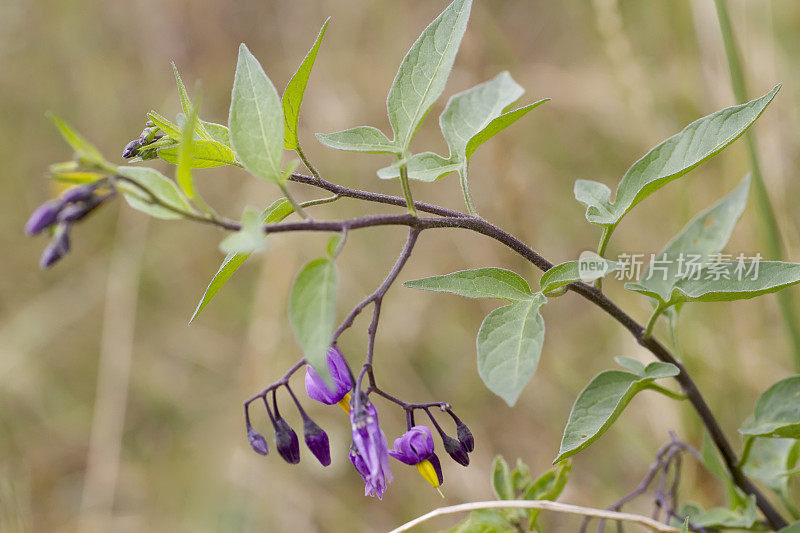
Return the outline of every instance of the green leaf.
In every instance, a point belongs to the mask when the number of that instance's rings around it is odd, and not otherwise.
[[[176,66],[174,60],[171,64],[178,89],[181,102],[181,107],[186,118],[190,117],[194,111],[194,107],[192,104],[187,91]],[[201,139],[210,140],[211,138],[201,121],[196,121],[192,129],[192,130],[197,132]]]
[[[587,206],[585,217],[590,221],[594,218],[608,218],[613,217],[613,207],[610,200],[611,190],[604,184],[595,181],[580,179],[575,182],[574,189],[574,195],[577,201]]]
[[[191,143],[191,157],[189,161],[191,168],[211,168],[229,165],[240,166],[232,149],[226,145],[214,140],[193,140]],[[158,156],[169,163],[178,164],[179,146],[175,145],[164,148],[158,149]]]
[[[705,302],[728,301],[747,299],[778,291],[800,282],[800,264],[775,261],[727,261],[707,265],[698,269],[693,278],[681,278],[676,282],[668,299],[663,299],[659,293],[640,283],[626,283],[625,288],[649,296],[666,306],[670,306],[684,302]]]
[[[495,298],[511,301],[530,300],[533,296],[527,283],[522,277],[511,271],[494,267],[459,271],[450,274],[407,281],[402,285],[406,287],[438,292],[444,292],[472,298]]]
[[[744,435],[750,436],[792,438],[796,439],[800,438],[800,375],[795,375],[777,382],[765,391],[756,402],[753,417],[738,430]]]
[[[306,359],[320,375],[329,381],[330,377],[326,362],[326,352],[331,343],[334,328],[337,275],[335,264],[330,258],[322,258],[311,261],[303,268],[296,279],[291,291],[289,306],[289,317],[299,343]]]
[[[800,521],[798,521],[780,530],[778,533],[800,533]]]
[[[536,293],[531,299],[516,302],[492,311],[484,320],[480,327],[477,338],[478,366],[479,374],[488,388],[507,402],[512,407],[526,384],[534,374],[540,358],[545,332],[545,325],[539,311],[546,301],[545,297]]]
[[[313,67],[330,18],[330,16],[324,23],[316,39],[314,44],[289,82],[283,94],[282,105],[285,121],[284,148],[294,150],[299,147],[298,129],[300,109],[310,74]]]
[[[226,146],[226,147],[230,147],[230,132],[227,126],[215,123],[200,120],[200,122],[208,133],[210,139]]]
[[[541,292],[546,295],[562,287],[579,281],[590,282],[600,278],[615,270],[621,266],[617,262],[605,259],[591,252],[583,252],[579,261],[569,261],[552,267],[543,274],[540,280]]]
[[[522,499],[529,500],[539,500],[556,501],[563,491],[565,487],[571,472],[571,460],[565,460],[557,464],[554,468],[550,470],[535,481],[526,493],[522,495]],[[541,510],[534,509],[529,511],[529,529],[534,530],[536,522]]]
[[[334,235],[329,241],[326,249],[328,255],[331,259],[335,259],[338,254],[340,249],[344,242],[345,236],[345,232]]]
[[[225,258],[203,294],[192,316],[189,321],[189,325],[210,302],[219,291],[251,254],[243,254],[229,253]],[[261,220],[262,224],[278,223],[290,215],[293,211],[291,204],[286,198],[281,198],[269,206],[261,215]]]
[[[648,388],[655,379],[676,376],[679,372],[678,368],[667,363],[652,363],[646,367],[644,376],[622,371],[612,370],[602,372],[595,377],[580,394],[572,408],[563,436],[558,456],[554,462],[560,461],[576,454],[589,446],[604,434],[616,420],[637,393]]]
[[[505,517],[505,513],[502,510],[490,509],[473,510],[467,519],[453,528],[446,531],[445,533],[514,533],[519,530]]]
[[[148,118],[163,132],[177,142],[180,137],[180,128],[165,117],[152,109],[148,114]]]
[[[741,136],[760,116],[779,91],[779,84],[765,95],[752,101],[715,112],[692,123],[679,133],[659,144],[633,165],[625,174],[620,182],[613,203],[603,196],[602,189],[598,184],[592,185],[582,182],[579,200],[587,204],[586,218],[592,223],[609,227],[615,227],[624,215],[637,204],[668,183],[680,177],[718,153]]]
[[[346,130],[332,133],[317,133],[316,136],[321,143],[331,148],[348,151],[372,153],[386,153],[400,155],[400,150],[398,144],[388,139],[381,131],[376,128],[367,126],[361,126]]]
[[[800,440],[785,438],[755,438],[749,457],[743,467],[743,471],[747,476],[757,480],[778,493],[788,493],[790,477],[786,474],[796,467],[800,450]]]
[[[391,125],[395,135],[394,141],[399,145],[401,153],[406,153],[411,140],[422,121],[443,91],[467,25],[472,4],[472,0],[455,0],[424,30],[402,61],[387,98],[387,108]]]
[[[175,183],[156,170],[146,167],[120,166],[117,170],[119,174],[135,182],[149,191],[160,201],[183,212],[191,213],[195,212]],[[130,206],[151,216],[163,219],[181,219],[181,215],[168,208],[153,202],[153,198],[143,189],[123,180],[117,180],[117,186]]]
[[[189,104],[191,112],[186,123],[183,125],[177,148],[177,157],[176,180],[179,186],[189,199],[196,199],[196,194],[192,178],[192,168],[191,164],[193,156],[193,145],[192,140],[197,122],[197,110],[193,108]],[[183,87],[174,65],[172,65],[179,83],[179,87]]]
[[[241,229],[225,238],[220,244],[220,249],[223,253],[230,254],[250,254],[264,249],[266,236],[264,233],[260,215],[256,210],[250,207],[246,207],[243,212],[241,220]]]
[[[74,129],[55,114],[48,112],[47,116],[54,124],[65,141],[71,146],[75,153],[77,158],[84,163],[89,165],[102,166],[107,164],[99,150],[89,142]]]
[[[248,171],[260,178],[280,184],[286,180],[281,171],[284,140],[284,120],[282,107],[276,89],[265,73],[257,59],[252,55],[243,42],[240,47],[231,101],[229,120],[231,143],[238,159]]]
[[[461,171],[464,165],[460,162],[454,162],[443,158],[437,154],[430,152],[419,153],[406,160],[400,160],[396,161],[389,166],[379,170],[377,174],[380,179],[396,179],[400,177],[400,166],[406,163],[409,179],[425,182],[433,182],[453,172]]]
[[[689,533],[689,520],[688,518],[684,520],[684,522],[681,527],[681,533]]]
[[[619,365],[636,374],[640,376],[644,376],[646,366],[641,361],[625,356],[618,356],[613,358]]]
[[[503,457],[498,455],[494,458],[492,470],[492,486],[495,493],[500,500],[511,500],[515,499],[515,493],[511,478],[511,472],[507,463]]]
[[[691,276],[691,266],[687,266],[684,260],[691,258],[697,267],[711,263],[715,255],[722,251],[729,240],[735,226],[746,206],[751,179],[749,175],[742,180],[739,186],[726,196],[691,220],[665,247],[648,267],[638,284],[659,295],[661,301],[668,300],[674,287],[681,278]]]
[[[533,103],[503,114],[493,120],[480,131],[471,138],[466,148],[466,156],[468,160],[477,148],[492,137],[512,124],[540,105],[551,99],[547,98]]]
[[[753,527],[757,519],[757,514],[755,497],[750,495],[747,499],[747,505],[745,509],[741,511],[724,508],[716,508],[705,511],[697,505],[691,504],[684,505],[678,514],[687,518],[694,528],[741,528],[748,529]]]

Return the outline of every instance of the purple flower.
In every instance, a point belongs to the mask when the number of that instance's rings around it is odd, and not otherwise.
[[[409,465],[415,465],[429,458],[434,452],[434,443],[430,429],[426,426],[421,426],[417,425],[408,430],[405,434],[398,438],[394,442],[394,449],[388,451],[389,455],[402,462]]]
[[[371,404],[367,404],[357,411],[351,411],[351,422],[354,448],[356,453],[356,458],[351,448],[350,459],[364,480],[365,484],[365,495],[373,494],[381,499],[387,484],[393,480],[389,467],[389,458],[388,447],[385,436],[379,425],[376,408]]]
[[[32,213],[25,226],[25,231],[27,235],[31,236],[39,233],[45,229],[53,225],[57,220],[58,215],[64,205],[62,201],[58,200],[52,200],[43,204]]]
[[[306,368],[305,383],[308,396],[313,399],[328,405],[333,405],[341,402],[345,399],[352,388],[352,382],[349,368],[346,361],[340,351],[335,347],[330,347],[327,352],[327,364],[332,380],[333,390],[329,388],[324,379],[309,364]]]

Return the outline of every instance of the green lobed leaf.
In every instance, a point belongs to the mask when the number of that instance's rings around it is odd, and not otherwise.
[[[538,365],[544,340],[545,328],[544,320],[539,312],[541,307],[546,301],[545,297],[537,293],[531,299],[519,301],[492,311],[484,320],[480,327],[477,338],[478,366],[479,374],[488,388],[506,401],[509,406],[513,406],[527,383],[533,375]]]
[[[203,294],[194,312],[189,321],[189,325],[200,314],[225,284],[245,261],[250,255],[249,253],[245,254],[237,253],[229,253],[225,258]],[[286,198],[281,198],[269,206],[261,215],[261,223],[267,224],[280,222],[290,215],[293,211],[291,204]]]
[[[587,205],[586,218],[592,223],[613,228],[630,209],[666,184],[680,177],[715,155],[742,135],[761,115],[780,89],[778,84],[765,95],[749,102],[721,110],[693,122],[680,132],[659,144],[638,161],[625,173],[618,186],[614,202],[605,196],[602,185],[581,180],[580,193],[576,182],[576,198]]]
[[[558,455],[554,462],[558,462],[576,454],[589,446],[604,434],[616,420],[637,393],[648,388],[655,379],[676,376],[679,372],[678,368],[667,363],[652,363],[645,368],[644,376],[622,371],[612,370],[602,372],[595,377],[578,396],[569,416]]]
[[[499,500],[511,500],[515,499],[515,493],[511,477],[511,472],[509,466],[503,457],[498,455],[494,459],[492,469],[492,487]]]
[[[284,144],[285,149],[296,150],[299,146],[298,130],[300,109],[310,74],[313,67],[330,18],[330,16],[324,23],[312,47],[307,54],[296,72],[287,85],[282,98],[282,105],[285,123]]]
[[[796,439],[800,438],[800,375],[796,375],[784,379],[774,384],[763,393],[756,402],[753,417],[739,429],[740,433],[747,436],[791,438]]]
[[[402,285],[406,287],[438,292],[444,292],[472,298],[495,298],[511,301],[530,300],[533,296],[527,282],[517,274],[509,270],[491,267],[471,270],[458,271],[450,274],[407,281]]]
[[[193,209],[186,198],[175,183],[156,170],[146,167],[120,166],[116,171],[121,175],[141,185],[151,192],[158,200],[183,212],[194,213]],[[151,196],[141,188],[122,180],[118,180],[117,186],[130,206],[151,216],[163,219],[179,219],[183,217],[174,211],[153,202]]]
[[[194,107],[192,104],[185,86],[182,80],[176,65],[174,61],[171,64],[178,88],[181,105],[185,117],[190,117],[194,111]],[[205,140],[209,140],[212,138],[206,130],[202,121],[196,121],[192,129],[197,132],[200,138]]]
[[[276,89],[257,60],[243,42],[239,49],[239,54],[231,100],[229,118],[230,140],[237,158],[248,171],[260,178],[280,184],[286,180],[282,172],[282,161],[285,127],[282,107]]]
[[[681,278],[675,284],[669,299],[663,299],[659,293],[638,282],[625,284],[626,288],[653,298],[665,306],[670,306],[685,302],[706,302],[729,301],[747,299],[778,291],[800,282],[800,264],[776,261],[747,262],[743,261],[725,261],[718,263],[710,264],[698,269],[695,276],[700,279],[688,278]]]
[[[82,136],[72,127],[53,113],[48,112],[47,116],[54,124],[65,141],[71,146],[79,160],[91,165],[102,165],[106,164],[105,160],[100,151]]]
[[[382,179],[396,179],[400,177],[400,165],[406,164],[409,179],[425,182],[433,182],[453,172],[457,172],[463,170],[463,164],[460,162],[453,162],[429,151],[423,153],[417,154],[406,160],[400,160],[393,162],[390,166],[380,169],[377,173],[378,177]]]
[[[681,278],[691,274],[691,267],[680,261],[681,256],[685,259],[694,258],[698,267],[713,261],[713,256],[721,252],[729,240],[735,226],[746,206],[751,181],[749,174],[742,181],[738,187],[716,203],[693,218],[665,247],[648,267],[638,284],[659,295],[661,301],[668,300],[673,289]]]
[[[644,375],[645,371],[645,364],[638,360],[625,356],[617,356],[613,358],[619,365],[628,370],[640,376]]]
[[[326,361],[326,352],[331,343],[334,328],[337,281],[337,273],[334,261],[329,258],[320,258],[310,262],[301,270],[292,287],[289,304],[289,317],[299,343],[306,359],[320,375],[329,381],[330,377]]]
[[[222,143],[212,140],[193,140],[191,143],[191,157],[189,163],[192,169],[202,168],[211,168],[229,165],[240,166],[232,149]],[[158,156],[167,162],[173,164],[178,164],[179,146],[175,145],[164,148],[158,149]]]
[[[388,139],[381,131],[376,128],[368,126],[358,126],[350,129],[332,133],[317,133],[316,136],[321,143],[331,148],[348,151],[372,153],[386,153],[400,155],[400,150],[398,144]]]
[[[527,114],[532,110],[551,99],[546,98],[505,113],[496,118],[490,122],[480,131],[471,138],[466,148],[466,157],[469,159],[476,149],[482,144]]]
[[[546,295],[562,287],[579,281],[590,282],[602,277],[616,270],[620,266],[617,262],[605,259],[593,253],[589,256],[585,251],[580,260],[576,261],[569,261],[555,266],[546,271],[542,276],[540,280],[541,292]]]
[[[401,153],[406,153],[411,140],[422,121],[443,91],[467,25],[473,0],[454,0],[421,34],[404,58],[399,68],[387,98],[387,109],[391,125],[395,136],[394,140],[399,145]]]

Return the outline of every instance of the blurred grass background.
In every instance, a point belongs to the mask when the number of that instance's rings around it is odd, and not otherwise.
[[[306,95],[300,126],[306,153],[327,178],[344,185],[399,194],[397,184],[378,181],[373,172],[388,162],[380,156],[339,154],[316,143],[312,133],[371,123],[387,130],[384,100],[397,66],[418,33],[446,6],[444,1],[309,0],[300,2],[138,1],[134,2],[1,0],[0,5],[0,194],[2,269],[0,280],[0,528],[4,531],[382,531],[441,505],[491,498],[488,473],[494,454],[524,458],[536,473],[549,468],[573,399],[593,374],[613,365],[613,355],[648,357],[617,324],[575,295],[554,300],[544,310],[549,332],[539,370],[513,410],[484,388],[476,372],[474,338],[482,317],[497,304],[393,288],[386,299],[376,347],[377,377],[386,390],[412,401],[449,400],[476,435],[476,452],[467,470],[444,458],[444,502],[410,469],[393,462],[394,481],[382,502],[362,496],[363,484],[347,462],[348,426],[339,408],[308,407],[332,439],[334,464],[323,470],[305,450],[299,467],[251,453],[245,438],[240,403],[281,375],[299,356],[285,313],[288,286],[301,264],[323,252],[324,235],[275,236],[266,254],[252,258],[190,328],[185,324],[222,257],[216,247],[223,234],[188,223],[153,221],[117,202],[73,230],[73,253],[46,274],[35,268],[45,239],[25,239],[21,227],[32,209],[57,191],[44,178],[47,165],[71,156],[43,113],[53,109],[99,146],[114,162],[128,140],[137,136],[151,107],[171,117],[180,110],[169,63],[174,59],[190,89],[202,79],[203,118],[225,123],[238,43],[245,40],[279,88],[285,85],[327,16],[333,17]],[[554,99],[477,152],[471,167],[473,191],[481,213],[559,263],[595,246],[600,231],[587,223],[571,192],[575,178],[598,179],[613,187],[628,166],[656,143],[701,116],[734,103],[711,0],[605,0],[558,2],[478,0],[445,97],[507,70],[528,90],[522,102],[548,97]],[[800,3],[730,0],[730,9],[745,63],[752,98],[783,81],[781,93],[754,130],[790,259],[800,260],[798,185]],[[761,390],[794,370],[774,296],[744,303],[690,306],[683,312],[681,335],[687,363],[732,438]],[[638,397],[611,432],[577,458],[563,501],[603,508],[635,486],[670,429],[699,446],[702,432],[689,408],[651,394]],[[616,233],[609,252],[656,252],[691,216],[733,188],[749,168],[742,142],[634,210]],[[425,232],[401,280],[481,266],[511,267],[535,284],[540,274],[498,244],[472,234]],[[403,242],[404,229],[380,229],[353,233],[340,258],[342,315],[380,282]],[[263,206],[276,197],[276,190],[232,168],[197,172],[198,185],[212,204],[235,218],[244,205]],[[724,503],[720,485],[689,461],[684,473],[683,494],[708,505]],[[415,198],[462,209],[457,180],[452,176],[434,185],[414,185]],[[752,201],[728,250],[749,253],[764,249]],[[414,149],[446,151],[436,124],[444,97],[421,130]],[[377,208],[346,200],[313,210],[317,218],[342,218]],[[352,364],[364,354],[367,321],[362,318],[341,343]],[[642,321],[650,306],[613,282],[606,289]],[[378,404],[389,442],[403,430],[403,414],[388,404]],[[544,514],[546,531],[576,531],[576,519]],[[450,517],[418,529],[429,532],[456,522]],[[317,193],[294,187],[304,200]],[[649,513],[647,501],[629,508]],[[268,434],[264,415],[254,420]]]

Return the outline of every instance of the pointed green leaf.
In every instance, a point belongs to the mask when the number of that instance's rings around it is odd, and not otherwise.
[[[172,67],[178,89],[181,102],[181,106],[185,117],[190,117],[194,111],[194,107],[192,104],[185,86],[182,80],[176,65],[174,61],[171,63]],[[201,139],[210,140],[211,137],[203,125],[202,121],[197,121],[194,125],[194,129],[198,134]]]
[[[304,356],[320,375],[330,379],[326,361],[326,352],[331,343],[334,329],[337,276],[335,264],[330,258],[320,258],[310,262],[301,270],[292,287],[289,305],[289,317]]]
[[[789,486],[790,477],[786,474],[796,467],[800,450],[800,440],[786,438],[755,438],[750,454],[743,468],[744,473],[748,476],[761,482],[776,492],[786,494]]]
[[[311,71],[313,67],[330,18],[330,16],[324,23],[316,39],[314,44],[289,82],[283,94],[282,104],[285,122],[285,133],[284,148],[292,150],[297,149],[299,145],[298,130],[300,108]]]
[[[230,165],[237,166],[241,166],[232,149],[222,143],[212,140],[192,140],[191,145],[190,158],[188,162],[191,168],[210,168]],[[158,149],[158,156],[169,163],[178,164],[179,147],[177,144],[169,147]]]
[[[753,417],[738,430],[745,436],[792,438],[796,439],[800,438],[800,375],[795,375],[777,382],[764,392],[756,402]]]
[[[490,122],[480,131],[476,134],[472,136],[466,148],[466,156],[468,160],[478,147],[492,137],[497,134],[523,117],[536,107],[550,100],[548,97],[509,112],[504,113]]]
[[[800,533],[800,521],[798,521],[780,530],[778,533]]]
[[[493,509],[480,509],[472,511],[466,520],[452,528],[442,533],[512,533],[519,530],[516,526],[510,522],[506,516],[506,511]]]
[[[494,458],[492,470],[492,487],[499,500],[511,500],[515,499],[515,493],[511,479],[511,472],[507,463],[503,457],[498,455]]]
[[[177,148],[177,157],[176,180],[179,186],[189,199],[195,199],[196,195],[193,183],[192,172],[193,145],[192,140],[197,122],[197,110],[192,108],[186,124],[183,125]],[[177,70],[175,70],[176,75],[177,77]]]
[[[664,367],[660,366],[654,367],[648,366],[645,370],[645,377],[628,372],[613,370],[602,372],[595,377],[580,394],[572,408],[563,436],[558,456],[554,462],[560,461],[576,454],[589,446],[604,434],[621,414],[636,394],[651,385],[654,379],[675,376],[680,372],[674,365],[663,363]]]
[[[523,278],[511,271],[498,268],[482,268],[478,269],[458,271],[450,274],[407,281],[402,285],[406,287],[438,292],[444,292],[472,298],[496,298],[510,301],[529,300],[533,297],[527,282]]]
[[[383,168],[378,171],[378,177],[382,179],[395,179],[400,177],[400,166],[406,163],[409,179],[427,182],[433,182],[453,172],[460,171],[463,167],[463,163],[459,162],[453,162],[443,158],[437,154],[430,152],[424,152],[426,153],[416,154],[406,161],[396,161],[388,167]]]
[[[522,495],[522,499],[531,500],[539,500],[556,501],[563,491],[565,487],[571,472],[571,460],[566,460],[559,463],[552,469],[535,481],[528,491]],[[532,532],[536,530],[535,525],[541,510],[533,509],[529,511],[529,528]]]
[[[154,202],[153,198],[145,190],[149,191],[157,200],[186,213],[194,213],[193,209],[176,184],[155,169],[145,167],[121,166],[116,169],[120,175],[125,177],[144,187],[144,189],[123,180],[118,180],[117,185],[129,205],[133,208],[158,218],[165,219],[180,219],[181,215],[170,209]]]
[[[684,302],[704,302],[731,301],[752,298],[784,289],[800,282],[800,264],[776,261],[725,261],[707,265],[698,269],[691,278],[681,278],[675,284],[669,299],[663,299],[659,293],[640,283],[626,283],[625,288],[646,295],[668,306]]]
[[[219,291],[251,254],[241,254],[229,253],[225,258],[203,294],[192,316],[189,321],[190,324],[210,302]],[[286,198],[281,198],[269,206],[261,215],[261,220],[262,224],[278,223],[290,215],[293,211],[291,204]]]
[[[671,240],[648,267],[638,284],[658,294],[663,302],[668,300],[673,289],[681,278],[691,274],[691,267],[687,267],[685,260],[694,259],[697,266],[708,264],[716,253],[721,252],[729,240],[735,226],[746,206],[750,184],[749,174],[742,181],[738,187],[715,204],[696,216]]]
[[[527,383],[534,374],[539,361],[544,340],[545,328],[544,320],[539,312],[546,300],[541,294],[536,294],[530,299],[516,302],[493,311],[484,320],[479,330],[477,338],[478,366],[479,374],[488,388],[507,402],[509,406],[513,406]]]
[[[780,87],[780,84],[761,97],[741,105],[729,107],[697,120],[689,125],[682,131],[666,140],[654,148],[632,166],[624,175],[618,186],[614,203],[590,206],[587,212],[587,218],[590,222],[605,226],[615,226],[626,213],[645,198],[668,183],[680,177],[715,155],[738,138],[756,121],[776,95]],[[610,212],[604,212],[604,207]]]
[[[332,133],[317,133],[316,136],[321,143],[331,148],[348,151],[372,153],[379,153],[400,154],[399,146],[394,142],[388,139],[381,131],[376,128],[367,126],[361,126],[346,130]]]
[[[63,138],[72,148],[75,152],[77,158],[91,165],[102,165],[106,164],[105,160],[99,150],[89,142],[68,124],[53,113],[48,112],[47,116],[54,124]]]
[[[569,261],[552,267],[543,274],[540,280],[541,292],[546,295],[557,289],[578,281],[590,282],[600,278],[614,271],[619,267],[619,263],[605,259],[593,253],[583,253],[579,261]]]
[[[155,111],[150,111],[148,114],[148,118],[162,131],[167,135],[177,142],[180,137],[180,129],[178,126],[167,119],[162,115]]]
[[[734,510],[720,507],[705,511],[697,505],[691,504],[684,505],[678,514],[686,517],[695,528],[711,528],[715,529],[724,528],[749,529],[753,527],[757,519],[757,513],[755,497],[750,495],[747,499],[746,508],[742,510]]]
[[[230,147],[230,133],[228,127],[220,124],[200,120],[200,122],[208,133],[210,140],[215,141],[228,147]]]
[[[643,376],[645,371],[645,365],[641,361],[625,356],[618,356],[613,358],[619,365],[628,370],[640,376]]]
[[[401,152],[405,153],[414,134],[434,103],[443,91],[467,25],[472,4],[472,0],[454,0],[422,33],[402,61],[387,98],[387,108],[391,125]]]
[[[276,89],[256,59],[243,42],[240,47],[230,107],[229,124],[231,143],[238,159],[248,171],[260,178],[277,183],[282,183],[285,179],[281,171],[284,140],[284,120],[282,107]]]
[[[250,254],[264,249],[266,236],[264,233],[259,214],[256,210],[250,207],[246,207],[243,212],[240,230],[227,236],[220,244],[220,249],[223,253],[230,254]]]

